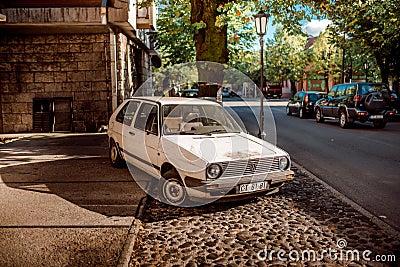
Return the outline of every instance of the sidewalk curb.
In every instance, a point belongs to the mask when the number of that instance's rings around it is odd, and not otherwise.
[[[147,202],[147,195],[141,199],[139,203],[138,209],[136,211],[135,217],[129,229],[127,237],[124,244],[116,266],[119,267],[128,267],[129,265],[130,260],[134,247],[141,223],[141,219],[144,211],[144,208]]]
[[[303,173],[324,186],[326,188],[336,197],[356,210],[369,219],[377,226],[398,239],[400,239],[400,232],[387,223],[382,220],[375,215],[368,211],[352,200],[341,193],[325,182],[316,176],[306,169],[301,165],[297,163],[292,161],[292,165]]]

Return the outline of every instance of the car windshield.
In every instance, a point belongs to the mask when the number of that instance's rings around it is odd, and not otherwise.
[[[163,115],[163,134],[168,135],[175,135],[179,134],[182,135],[186,134],[199,135],[207,135],[221,133],[236,133],[243,132],[243,130],[229,114],[219,105],[190,105],[186,104],[182,105],[177,105],[164,105],[162,109]]]
[[[359,93],[363,95],[376,92],[385,93],[389,93],[389,91],[388,87],[384,84],[361,84],[359,90],[361,91]]]

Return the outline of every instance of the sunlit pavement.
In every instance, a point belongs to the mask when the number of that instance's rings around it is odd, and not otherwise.
[[[102,134],[46,134],[28,136],[17,141],[0,146],[0,237],[0,266],[115,266],[125,242],[140,200],[145,195],[138,187],[127,169],[113,169],[108,162],[106,135]]]

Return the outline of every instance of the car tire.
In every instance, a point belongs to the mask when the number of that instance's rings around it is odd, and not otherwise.
[[[286,114],[289,116],[293,115],[292,114],[290,110],[289,106],[286,106]]]
[[[306,118],[305,117],[305,115],[302,107],[301,109],[300,107],[299,112],[299,117],[302,119]]]
[[[109,154],[109,158],[111,166],[115,168],[121,168],[125,167],[125,162],[121,156],[119,147],[118,146],[112,138],[110,141]]]
[[[374,120],[373,122],[374,128],[381,129],[385,128],[386,124],[386,121],[382,120]]]
[[[186,190],[180,178],[178,173],[174,170],[168,170],[163,176],[160,180],[160,193],[161,201],[170,205],[175,206],[179,206],[183,204],[187,201],[187,195]]]
[[[340,111],[339,114],[339,126],[342,128],[349,128],[350,124],[350,123],[346,114],[344,111]]]
[[[321,123],[324,122],[324,119],[321,111],[318,107],[315,112],[315,118],[317,123]]]

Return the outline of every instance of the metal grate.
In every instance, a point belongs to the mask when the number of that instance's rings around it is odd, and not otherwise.
[[[262,158],[260,159],[242,160],[222,163],[223,172],[222,177],[228,177],[241,176],[258,174],[271,172],[280,171],[279,166],[279,158]]]

